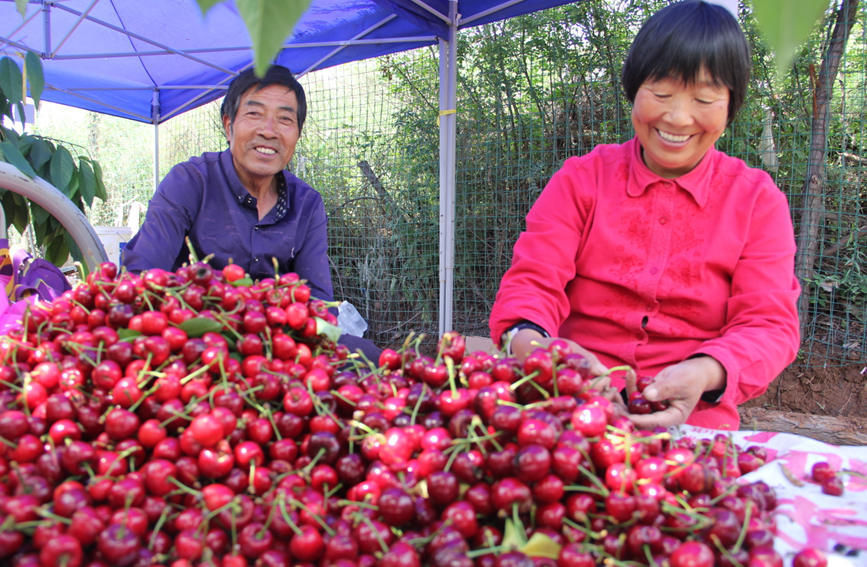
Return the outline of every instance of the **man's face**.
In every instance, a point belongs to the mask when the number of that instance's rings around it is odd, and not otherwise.
[[[249,188],[270,179],[278,172],[285,168],[293,156],[296,144],[300,135],[297,118],[298,101],[295,92],[281,85],[270,85],[257,91],[254,86],[241,96],[233,124],[228,116],[223,117],[224,130],[229,143],[234,165],[242,184]]]

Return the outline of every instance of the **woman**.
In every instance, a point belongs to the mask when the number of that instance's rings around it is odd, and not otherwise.
[[[668,402],[665,411],[629,417],[641,428],[687,423],[721,429],[738,429],[737,405],[763,393],[769,384],[794,358],[800,342],[796,303],[800,287],[794,274],[794,236],[787,200],[769,175],[717,150],[713,147],[744,101],[751,66],[748,44],[736,20],[725,8],[697,0],[668,5],[648,19],[635,38],[623,68],[622,85],[631,104],[635,138],[622,145],[601,145],[585,156],[569,158],[555,174],[527,215],[526,229],[515,244],[512,265],[502,279],[489,321],[493,340],[508,343],[518,359],[559,337],[591,360],[594,374],[604,374],[608,366],[627,364],[655,380],[643,393],[649,401]]]

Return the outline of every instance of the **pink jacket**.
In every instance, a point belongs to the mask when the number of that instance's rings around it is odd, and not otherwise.
[[[701,402],[687,423],[719,429],[738,429],[737,405],[762,394],[770,383],[794,358],[800,345],[797,300],[800,288],[794,273],[795,242],[787,199],[766,173],[712,148],[696,168],[677,179],[663,179],[644,166],[637,138],[624,144],[599,146],[585,156],[569,158],[550,181],[526,217],[526,229],[515,244],[512,265],[502,279],[490,317],[491,337],[498,343],[505,329],[523,318],[542,326],[552,335],[569,338],[593,352],[608,366],[630,364],[641,374],[654,375],[663,368],[697,354],[711,355],[727,369],[727,388],[717,404]]]

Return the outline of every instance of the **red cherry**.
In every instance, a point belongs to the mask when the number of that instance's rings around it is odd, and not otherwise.
[[[793,559],[792,567],[827,567],[827,557],[823,552],[815,548],[808,547],[798,552]]]
[[[670,560],[671,567],[712,567],[714,564],[714,554],[710,547],[703,543],[698,541],[686,541],[679,546],[671,555]]]
[[[827,461],[821,461],[813,464],[811,471],[812,479],[817,483],[821,484],[835,477],[837,473],[835,469]]]

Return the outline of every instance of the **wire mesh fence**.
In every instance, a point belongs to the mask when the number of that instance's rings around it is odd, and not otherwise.
[[[568,156],[584,154],[597,144],[625,142],[633,135],[628,104],[619,83],[621,65],[638,25],[664,1],[586,1],[464,31],[459,42],[457,125],[454,328],[466,334],[487,335],[487,317],[501,277],[510,264],[512,247],[523,226],[526,213],[550,177]],[[381,345],[399,345],[411,332],[436,337],[439,294],[439,208],[438,55],[436,49],[423,49],[314,72],[301,78],[308,98],[308,117],[291,169],[323,195],[329,217],[330,254],[336,298],[352,302],[369,323],[368,336]],[[816,143],[814,112],[825,59],[832,44],[836,12],[832,9],[783,80],[772,76],[774,66],[746,12],[740,19],[753,45],[754,71],[745,107],[717,145],[722,150],[770,172],[789,199],[796,232],[801,235],[806,211],[819,218],[812,241],[815,251],[803,276],[801,365],[840,365],[867,362],[867,189],[867,130],[865,126],[865,70],[867,66],[867,6],[859,5],[836,75],[826,81],[831,88],[820,170],[811,161],[810,147]],[[161,129],[163,169],[200,152],[225,148],[216,103],[173,119]]]

